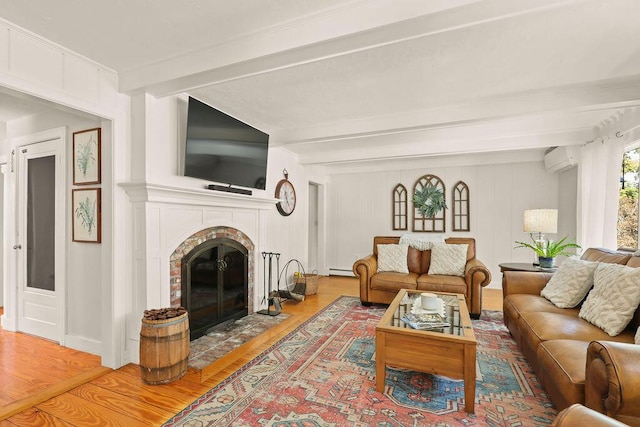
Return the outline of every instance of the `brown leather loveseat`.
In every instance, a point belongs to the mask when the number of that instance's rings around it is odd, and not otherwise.
[[[548,273],[505,271],[503,277],[503,299],[504,321],[511,334],[538,375],[543,386],[559,411],[574,404],[579,403],[629,425],[640,425],[640,346],[633,342],[640,321],[640,308],[636,310],[628,326],[618,335],[612,336],[596,326],[579,317],[581,304],[574,308],[559,308],[539,294],[553,275]],[[599,248],[588,248],[582,256],[582,260],[626,265],[632,267],[640,267],[640,258],[627,253]]]
[[[400,237],[393,237],[375,236],[373,242],[373,254],[358,260],[353,265],[353,272],[359,278],[360,286],[360,300],[365,305],[376,303],[389,304],[397,294],[400,289],[415,289],[429,291],[457,293],[465,296],[470,315],[477,318],[481,314],[482,298],[482,288],[491,282],[491,273],[482,262],[476,258],[475,239],[454,237],[445,239],[446,244],[468,245],[463,276],[428,274],[431,260],[431,250],[419,250],[412,247],[408,247],[407,260],[409,273],[402,273],[391,271],[378,272],[378,244],[399,244]]]

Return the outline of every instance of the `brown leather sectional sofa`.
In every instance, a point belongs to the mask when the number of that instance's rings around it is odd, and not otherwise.
[[[375,236],[373,243],[373,254],[358,260],[353,265],[353,272],[359,278],[360,286],[360,300],[365,305],[376,303],[389,304],[397,294],[400,289],[420,289],[418,290],[456,293],[465,295],[469,312],[472,317],[480,317],[482,302],[482,288],[491,282],[491,273],[482,262],[476,258],[475,238],[445,238],[445,244],[468,244],[467,259],[464,276],[432,275],[428,274],[431,256],[431,250],[420,250],[410,247],[408,251],[407,258],[409,273],[387,272],[377,272],[377,262],[378,244],[399,244],[400,237],[393,237]]]
[[[558,308],[539,294],[551,277],[548,273],[505,271],[502,284],[504,297],[503,306],[505,324],[539,377],[542,384],[559,411],[577,402],[629,425],[640,425],[640,345],[634,345],[634,337],[640,321],[640,310],[636,310],[633,320],[621,334],[613,337],[597,327],[579,317],[580,306],[570,309]],[[640,268],[640,258],[627,253],[598,248],[590,248],[581,256],[583,260],[622,264]]]

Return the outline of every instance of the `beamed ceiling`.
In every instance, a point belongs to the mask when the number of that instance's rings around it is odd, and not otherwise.
[[[640,101],[640,0],[507,0],[485,1],[459,0],[122,0],[100,1],[76,0],[0,0],[0,17],[117,71],[120,91],[131,94],[145,91],[157,97],[187,93],[270,134],[272,146],[283,146],[298,154],[302,164],[331,164],[382,159],[515,150],[542,151],[551,146],[582,144],[594,138],[599,126]]]

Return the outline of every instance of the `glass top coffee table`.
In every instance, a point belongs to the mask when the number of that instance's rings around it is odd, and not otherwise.
[[[464,380],[465,402],[465,412],[474,413],[476,365],[476,340],[464,296],[460,294],[429,292],[438,295],[444,308],[442,317],[431,317],[429,312],[412,308],[422,292],[402,289],[391,303],[376,327],[376,387],[378,392],[383,392],[385,388],[386,366],[397,367]],[[419,315],[418,320],[427,322],[418,326],[422,329],[416,329],[405,322],[407,314],[412,313]],[[428,324],[439,320],[439,324]],[[417,320],[410,316],[410,320]]]

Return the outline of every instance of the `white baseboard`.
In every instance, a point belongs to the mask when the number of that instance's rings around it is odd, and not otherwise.
[[[355,277],[352,270],[334,268],[330,268],[329,271],[329,275],[342,276],[351,277]]]
[[[64,346],[67,347],[82,351],[84,352],[101,356],[102,348],[102,343],[99,341],[77,336],[66,335],[64,339]]]

